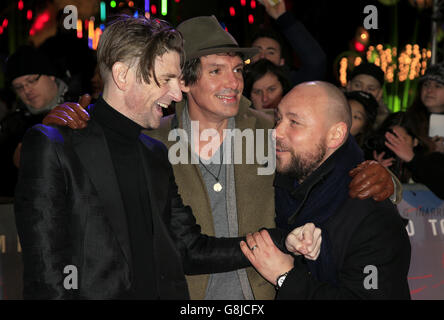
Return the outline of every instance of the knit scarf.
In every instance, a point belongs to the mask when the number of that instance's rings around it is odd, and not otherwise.
[[[290,231],[309,222],[313,223],[322,230],[322,239],[320,255],[316,261],[306,260],[309,270],[317,280],[337,285],[337,280],[336,276],[337,272],[331,253],[331,243],[328,231],[325,227],[326,223],[340,208],[348,198],[349,184],[351,180],[348,172],[364,160],[362,152],[353,137],[349,136],[346,142],[337,150],[301,184],[291,177],[277,174],[275,180],[276,223],[278,227]]]

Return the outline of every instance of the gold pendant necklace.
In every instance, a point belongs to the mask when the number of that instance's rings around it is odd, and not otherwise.
[[[217,176],[214,175],[202,162],[199,155],[199,161],[200,163],[204,168],[216,181],[217,182],[213,185],[213,189],[215,192],[219,192],[222,191],[223,187],[219,180],[219,175],[220,177],[221,170],[223,163],[223,156],[224,156],[223,152],[223,148],[220,148],[220,149],[222,153],[222,158],[221,162]]]
[[[216,192],[220,192],[223,188],[221,184],[219,183],[221,182],[218,182],[213,185],[213,190]]]

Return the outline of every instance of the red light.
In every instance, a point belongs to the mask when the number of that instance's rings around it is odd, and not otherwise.
[[[175,0],[176,3],[179,3],[181,1],[179,0]]]
[[[355,41],[354,46],[356,50],[357,51],[359,52],[363,52],[365,50],[365,46],[361,43],[357,41]]]
[[[2,34],[4,30],[2,26],[0,26],[0,34]]]
[[[242,6],[246,6],[246,0],[240,0],[240,2]]]
[[[252,0],[250,3],[251,8],[254,9],[256,8],[256,1],[254,0]]]
[[[48,11],[46,11],[41,14],[37,16],[32,26],[29,34],[32,35],[34,35],[36,31],[38,31],[44,28],[45,24],[49,21],[50,16]]]
[[[154,5],[151,5],[151,13],[155,15],[157,14],[157,9],[156,5],[152,4]]]
[[[129,7],[134,7],[134,2],[133,1],[129,1],[128,4]]]
[[[27,10],[27,20],[31,20],[33,15],[32,12],[32,10]]]
[[[77,38],[79,38],[79,39],[83,38],[83,31],[82,20],[78,19],[77,22]]]
[[[248,18],[248,22],[251,24],[255,23],[254,22],[254,16],[251,14],[249,14]]]
[[[85,19],[84,24],[84,30],[87,31],[88,29],[89,24],[89,20],[87,19]]]
[[[235,16],[236,12],[235,13],[235,8],[233,7],[231,7],[229,8],[230,16]]]
[[[2,27],[5,28],[8,26],[8,19],[4,18],[6,19],[3,20]]]
[[[19,0],[18,4],[18,8],[19,10],[23,10],[24,6],[24,4],[22,0]]]

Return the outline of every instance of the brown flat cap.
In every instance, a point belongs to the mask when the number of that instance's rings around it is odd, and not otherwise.
[[[189,19],[178,25],[177,30],[180,31],[184,39],[184,46],[186,61],[206,55],[230,52],[239,52],[244,54],[245,59],[249,59],[259,52],[257,48],[241,48],[233,37],[223,29],[214,15],[212,16],[202,16]]]

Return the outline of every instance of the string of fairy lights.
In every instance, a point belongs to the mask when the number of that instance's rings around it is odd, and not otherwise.
[[[417,80],[424,74],[431,59],[432,53],[430,49],[422,48],[417,44],[406,44],[399,53],[398,47],[379,44],[375,46],[369,46],[365,54],[365,58],[358,56],[344,56],[340,58],[338,70],[340,84],[345,87],[347,84],[347,74],[353,70],[353,68],[364,62],[363,60],[373,63],[378,66],[384,71],[386,83],[384,87],[384,101],[390,110],[394,112],[406,110],[413,100],[415,88],[417,84]]]
[[[431,58],[431,50],[424,48],[420,48],[418,44],[408,44],[404,46],[398,58],[398,51],[397,47],[385,47],[381,44],[374,46],[369,46],[366,52],[366,60],[380,67],[385,72],[385,78],[388,83],[393,83],[396,76],[401,83],[407,80],[414,80],[423,75]],[[359,55],[350,62],[348,58],[343,56],[339,62],[339,79],[342,86],[347,86],[347,74],[351,68],[350,67],[350,63],[355,67],[361,64],[363,60]]]

